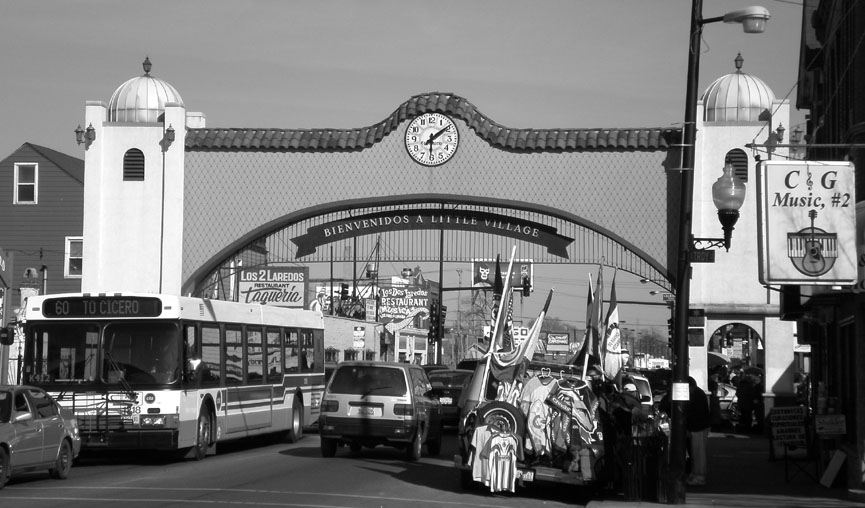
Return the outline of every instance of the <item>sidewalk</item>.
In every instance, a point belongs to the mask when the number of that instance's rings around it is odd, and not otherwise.
[[[761,435],[747,435],[711,432],[708,444],[708,466],[709,476],[706,486],[687,486],[684,507],[735,507],[808,508],[865,507],[865,493],[850,494],[846,488],[825,488],[819,482],[814,462],[785,463],[784,459],[769,461],[769,439]],[[590,502],[586,507],[599,508],[636,507],[657,507],[666,505],[642,501],[623,501],[621,497]]]

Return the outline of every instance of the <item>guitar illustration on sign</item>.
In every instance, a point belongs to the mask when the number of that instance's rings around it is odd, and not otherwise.
[[[805,275],[816,277],[825,274],[833,267],[838,254],[837,233],[829,233],[822,229],[815,227],[815,221],[818,215],[817,211],[812,209],[808,214],[811,225],[796,232],[787,234],[788,256],[798,271]]]

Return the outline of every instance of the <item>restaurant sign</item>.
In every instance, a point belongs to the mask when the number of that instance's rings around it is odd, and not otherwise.
[[[246,303],[258,303],[284,307],[305,308],[306,290],[308,282],[309,267],[263,267],[261,268],[245,268],[240,270],[239,275],[238,287],[239,301]]]
[[[574,240],[558,234],[556,228],[538,223],[496,214],[467,210],[450,210],[446,212],[436,209],[413,209],[382,212],[344,219],[310,227],[304,234],[290,240],[297,245],[296,259],[314,253],[318,247],[329,243],[361,236],[400,230],[421,230],[438,229],[457,230],[498,235],[525,241],[546,247],[549,253],[568,259],[567,248]]]

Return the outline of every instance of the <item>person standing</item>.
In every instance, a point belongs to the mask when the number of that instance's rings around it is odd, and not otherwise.
[[[701,486],[706,484],[707,468],[707,448],[708,434],[711,423],[710,409],[706,394],[697,384],[695,379],[689,376],[688,380],[689,386],[689,400],[686,406],[686,414],[689,455],[691,459],[691,471],[685,483],[694,486]]]

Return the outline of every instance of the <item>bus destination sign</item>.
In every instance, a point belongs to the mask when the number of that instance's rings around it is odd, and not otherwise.
[[[137,297],[106,296],[102,297],[88,297],[52,298],[44,300],[43,307],[43,314],[47,317],[87,318],[122,317],[134,318],[139,317],[158,317],[161,313],[161,299],[153,297]]]

